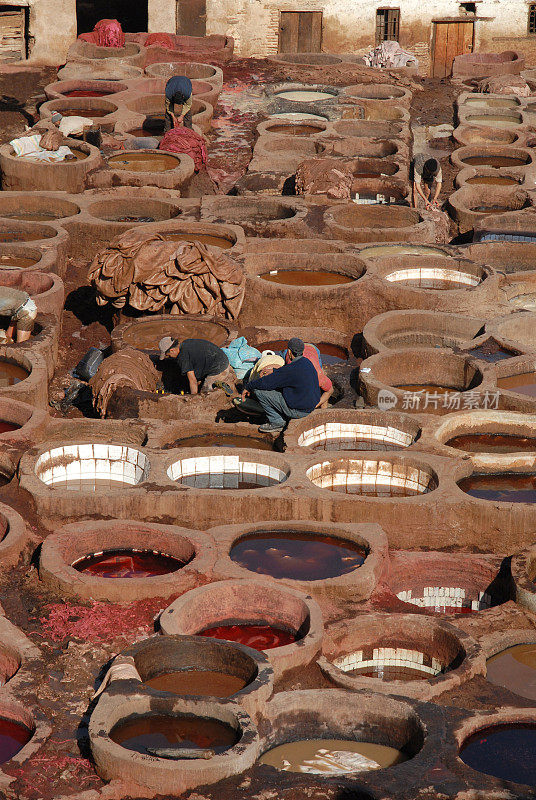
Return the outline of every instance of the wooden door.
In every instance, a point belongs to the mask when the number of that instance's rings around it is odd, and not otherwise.
[[[279,53],[321,52],[322,36],[322,12],[297,12],[280,12],[279,41]]]
[[[442,78],[449,77],[452,72],[452,63],[456,56],[472,52],[474,37],[474,21],[440,21],[434,22],[432,68],[431,77]]]
[[[177,25],[176,32],[180,35],[184,35],[202,37],[206,36],[206,20],[207,16],[206,7],[206,0],[178,0],[177,5]]]
[[[0,61],[4,62],[11,61],[17,61],[26,59],[25,15],[25,9],[8,10],[0,11]]]

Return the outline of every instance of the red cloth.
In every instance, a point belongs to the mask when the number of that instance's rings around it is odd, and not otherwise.
[[[305,346],[303,356],[311,361],[317,373],[320,388],[323,392],[330,391],[333,386],[332,382],[322,369],[319,362],[318,353],[314,346],[306,343]],[[287,350],[285,354],[285,363],[290,363],[291,359],[289,350]]]
[[[147,47],[155,45],[160,46],[166,49],[172,50],[176,49],[175,39],[171,34],[162,32],[160,33],[152,33],[148,35],[143,46]]]
[[[159,149],[164,151],[188,154],[194,161],[196,171],[199,171],[207,162],[207,155],[203,137],[193,130],[182,126],[173,129],[166,133],[160,142]]]
[[[89,33],[81,34],[78,38],[82,40],[102,47],[121,48],[125,46],[125,37],[121,25],[118,20],[112,19],[103,19],[96,24],[93,31]]]

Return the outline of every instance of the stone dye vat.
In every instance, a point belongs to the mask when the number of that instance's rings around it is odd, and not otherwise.
[[[199,338],[208,340],[221,347],[226,346],[233,336],[231,327],[226,325],[224,321],[192,315],[177,316],[160,314],[123,323],[112,331],[112,349],[116,351],[124,347],[133,347],[151,354],[157,354],[159,340],[165,336],[171,336],[182,341],[187,338]]]
[[[159,525],[131,520],[106,520],[70,524],[58,529],[48,540],[40,555],[39,576],[46,586],[60,596],[73,596],[127,603],[144,597],[167,596],[196,587],[204,574],[211,573],[214,557],[212,542],[203,534],[175,526]]]
[[[35,474],[45,484],[51,488],[59,488],[74,491],[87,491],[91,492],[107,489],[124,489],[135,485],[146,479],[149,471],[149,462],[145,454],[131,447],[119,445],[91,444],[66,445],[54,448],[41,454],[35,464]]]
[[[427,618],[413,614],[367,614],[360,616],[355,625],[336,624],[324,638],[323,654],[318,663],[325,675],[336,685],[353,691],[366,689],[409,696],[418,699],[429,699],[485,671],[485,664],[481,649],[474,640],[446,621]]]
[[[464,741],[460,751],[460,757],[462,761],[476,771],[491,775],[504,781],[509,781],[534,787],[536,783],[536,725],[526,722],[506,722],[501,725],[496,725],[481,729]]]
[[[485,320],[465,315],[413,310],[407,311],[391,311],[375,316],[363,328],[364,349],[366,354],[370,355],[392,349],[412,349],[416,347],[461,349],[470,346],[471,341],[480,334],[484,327]]]
[[[359,450],[402,450],[412,445],[420,433],[420,429],[410,417],[387,415],[368,411],[359,413],[351,412],[319,411],[313,420],[309,419],[292,423],[285,433],[285,440],[288,448],[298,447],[316,451]]]
[[[310,663],[320,649],[323,631],[322,616],[319,606],[309,595],[278,585],[267,585],[254,579],[218,581],[191,591],[174,601],[160,616],[159,620],[162,631],[166,634],[197,634],[201,636],[234,642],[265,652],[277,678],[290,669]]]
[[[276,466],[248,461],[245,455],[225,455],[219,456],[202,454],[176,461],[168,467],[167,474],[170,479],[184,486],[198,489],[243,490],[272,487],[282,483],[288,478],[288,472]]]
[[[472,497],[485,501],[515,503],[536,503],[536,474],[526,473],[513,473],[495,473],[473,474],[458,481],[459,488],[465,493]]]
[[[258,762],[284,771],[329,776],[347,773],[359,773],[393,766],[407,760],[407,756],[395,748],[368,742],[357,742],[345,739],[306,739],[282,744],[264,753]]]
[[[412,497],[430,492],[437,488],[438,482],[437,476],[426,466],[410,461],[383,460],[347,457],[323,462],[309,467],[306,473],[310,481],[319,488],[352,495],[361,495],[380,499]]]

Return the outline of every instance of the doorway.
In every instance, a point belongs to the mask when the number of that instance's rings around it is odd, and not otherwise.
[[[177,34],[181,35],[201,37],[206,36],[206,19],[207,15],[206,8],[206,0],[177,0],[176,29]]]
[[[322,38],[322,12],[281,12],[279,30],[279,53],[321,52]]]
[[[0,61],[4,63],[25,60],[27,56],[28,24],[28,8],[5,5],[0,5]]]
[[[120,23],[124,32],[136,33],[148,31],[148,0],[76,0],[77,26],[77,34],[86,33],[92,31],[96,23],[104,18],[111,19],[117,19]]]
[[[433,22],[432,50],[432,60],[431,77],[438,78],[445,78],[451,76],[453,60],[457,56],[472,52],[474,40],[474,22],[458,19],[442,20]]]

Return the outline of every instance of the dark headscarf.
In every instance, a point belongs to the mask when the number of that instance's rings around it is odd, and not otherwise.
[[[192,96],[192,84],[190,79],[184,76],[174,76],[168,80],[165,89],[165,95],[168,100],[172,101],[178,105],[186,102]]]

